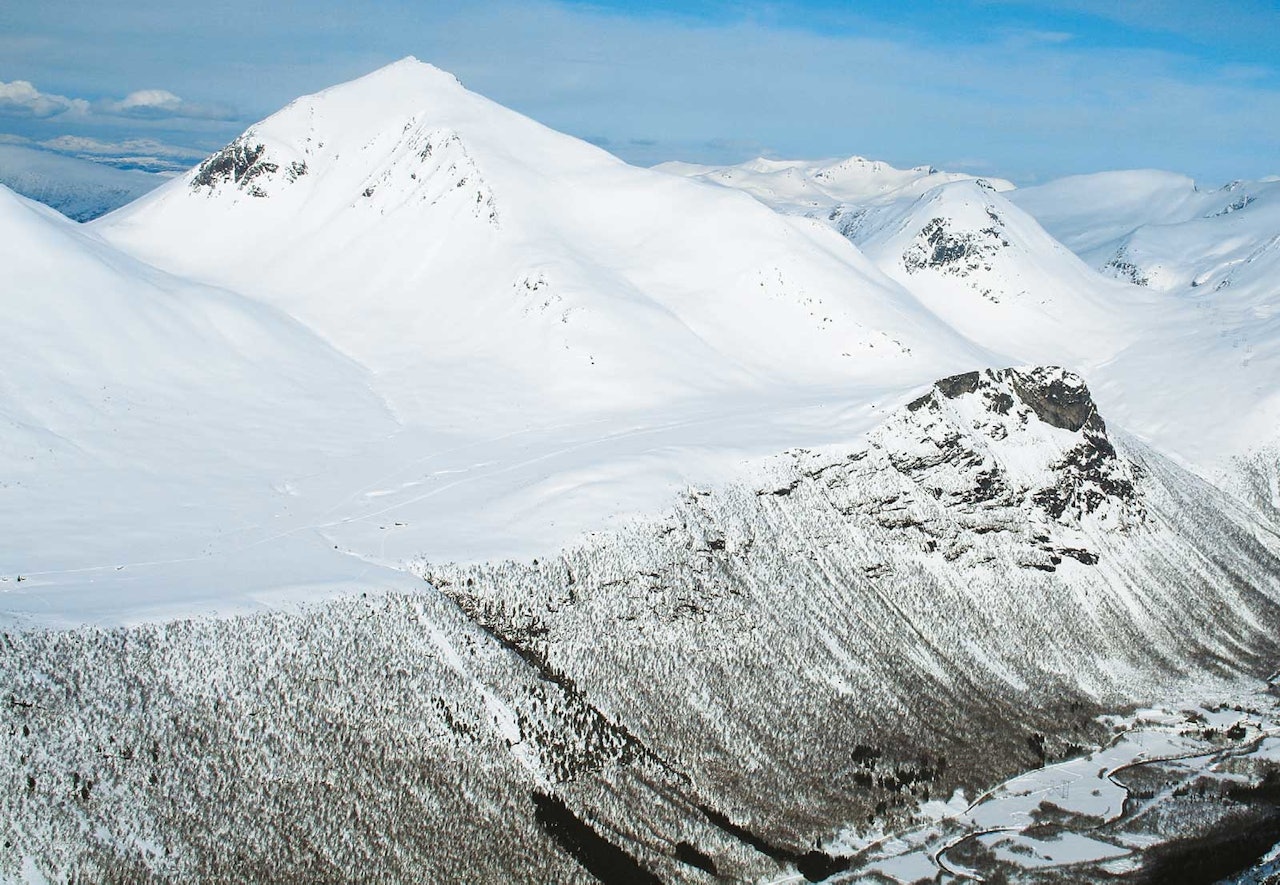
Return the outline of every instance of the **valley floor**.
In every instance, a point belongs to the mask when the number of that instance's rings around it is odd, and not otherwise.
[[[1177,882],[1217,882],[1267,864],[1280,846],[1280,706],[1276,693],[1244,688],[1240,696],[1227,703],[1141,710],[1128,715],[1105,717],[1116,733],[1110,743],[1073,759],[1024,773],[987,791],[967,806],[962,796],[924,807],[936,820],[859,845],[851,871],[831,880],[844,882],[882,880],[904,883],[922,881],[1113,881],[1158,882],[1177,872]]]

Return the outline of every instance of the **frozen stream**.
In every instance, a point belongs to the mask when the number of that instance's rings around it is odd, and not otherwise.
[[[1138,869],[1144,849],[1164,839],[1148,831],[1143,819],[1204,778],[1236,786],[1250,785],[1242,771],[1280,764],[1280,713],[1274,697],[1260,694],[1229,706],[1180,710],[1150,709],[1107,720],[1118,732],[1111,743],[1087,755],[1021,774],[967,803],[960,793],[948,803],[930,802],[921,813],[933,819],[915,828],[863,843],[851,870],[828,880],[834,882],[986,881],[986,871],[969,867],[961,858],[976,855],[998,864],[1000,869],[1033,881],[1047,872],[1086,868],[1105,875],[1119,875]],[[1159,789],[1134,791],[1131,776],[1148,767],[1161,768]]]

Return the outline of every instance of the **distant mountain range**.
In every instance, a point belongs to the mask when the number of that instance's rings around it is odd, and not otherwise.
[[[167,177],[158,174],[136,170],[126,170],[41,149],[0,143],[0,184],[21,195],[50,206],[75,221],[87,221],[101,216],[134,200],[163,183]]]

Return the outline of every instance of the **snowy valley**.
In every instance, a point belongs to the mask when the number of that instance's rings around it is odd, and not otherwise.
[[[18,144],[7,144],[0,141],[0,184],[16,193],[47,205],[74,220],[83,222],[99,217],[132,201],[165,182],[167,178],[157,173],[135,169],[122,169],[85,159]]]

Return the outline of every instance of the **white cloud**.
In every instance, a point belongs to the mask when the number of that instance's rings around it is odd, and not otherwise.
[[[64,114],[83,115],[89,111],[90,103],[82,99],[75,99],[55,94],[41,92],[30,81],[16,80],[6,83],[0,80],[0,115],[44,118]]]
[[[164,143],[151,138],[135,138],[113,141],[74,135],[63,135],[35,143],[38,147],[55,152],[122,168],[138,168],[156,172],[163,172],[184,169],[206,154],[203,150]]]
[[[234,120],[236,115],[228,106],[215,104],[206,105],[190,102],[166,89],[147,89],[135,91],[120,99],[106,99],[92,102],[81,98],[72,98],[39,90],[33,83],[22,79],[6,83],[0,80],[0,116],[22,117],[43,119],[66,116],[86,117],[93,116],[164,119]]]
[[[228,107],[217,105],[202,105],[186,101],[169,90],[161,89],[147,89],[132,92],[119,101],[109,101],[102,104],[103,112],[120,116],[154,118],[170,118],[175,117],[222,120],[234,119],[234,112]]]
[[[42,147],[64,153],[85,154],[100,156],[114,156],[124,154],[144,154],[155,157],[189,158],[203,155],[202,151],[170,145],[151,139],[127,139],[122,141],[112,142],[81,136],[65,135],[39,142]]]
[[[180,110],[184,103],[181,98],[168,90],[158,89],[148,89],[133,92],[118,102],[112,102],[109,106],[114,110],[120,113],[127,113],[137,111],[159,111],[171,114]]]

